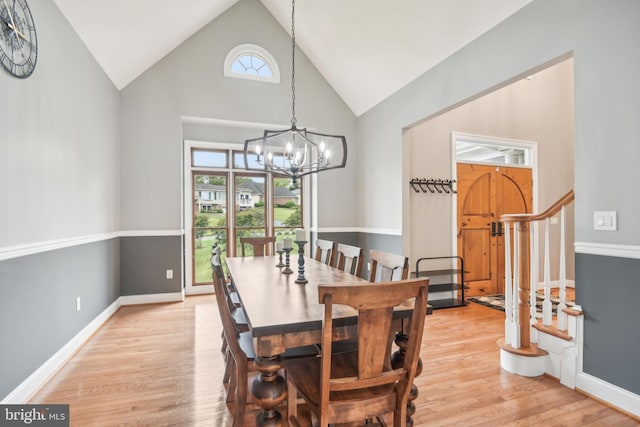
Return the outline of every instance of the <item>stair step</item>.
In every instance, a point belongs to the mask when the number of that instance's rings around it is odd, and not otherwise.
[[[532,326],[537,330],[567,341],[572,341],[571,337],[567,331],[560,330],[555,327],[551,325],[544,325],[541,323],[537,323]]]

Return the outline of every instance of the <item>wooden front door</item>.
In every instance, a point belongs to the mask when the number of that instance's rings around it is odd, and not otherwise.
[[[532,205],[532,173],[530,168],[457,163],[457,194],[458,255],[462,256],[465,264],[465,284],[469,289],[464,293],[468,296],[495,294],[504,292],[504,248],[503,225],[499,221],[501,215],[509,213],[531,213]]]

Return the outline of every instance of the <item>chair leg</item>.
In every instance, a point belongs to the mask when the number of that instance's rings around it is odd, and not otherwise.
[[[295,426],[299,425],[299,422],[297,418],[297,388],[295,384],[287,378],[287,414],[291,424]]]
[[[234,416],[233,427],[241,427],[243,422],[243,418],[247,401],[247,395],[248,389],[247,385],[248,381],[248,365],[246,360],[236,363],[235,376],[236,383]]]

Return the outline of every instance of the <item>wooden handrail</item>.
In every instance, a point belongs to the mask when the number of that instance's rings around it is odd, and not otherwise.
[[[558,213],[562,208],[570,203],[574,200],[574,190],[572,189],[564,195],[544,212],[536,214],[506,214],[501,216],[501,221],[506,222],[518,221],[527,222],[540,221],[551,217]]]

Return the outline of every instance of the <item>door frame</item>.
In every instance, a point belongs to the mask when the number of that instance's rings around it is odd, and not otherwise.
[[[531,165],[529,166],[532,170],[532,213],[538,212],[538,153],[536,141],[521,140],[457,132],[453,131],[451,134],[451,172],[452,180],[457,181],[457,168],[456,143],[459,139],[468,142],[474,142],[480,144],[487,144],[497,146],[516,148],[529,149]],[[457,237],[458,232],[457,215],[457,193],[451,198],[452,230],[451,236],[452,254],[458,254]],[[532,252],[537,258],[538,250],[538,229],[537,224],[533,223],[534,236],[533,241],[534,246]],[[506,164],[486,162],[476,162],[479,164],[501,166]],[[476,163],[469,161],[464,161],[463,163]],[[511,167],[520,167],[517,165],[508,165]]]

